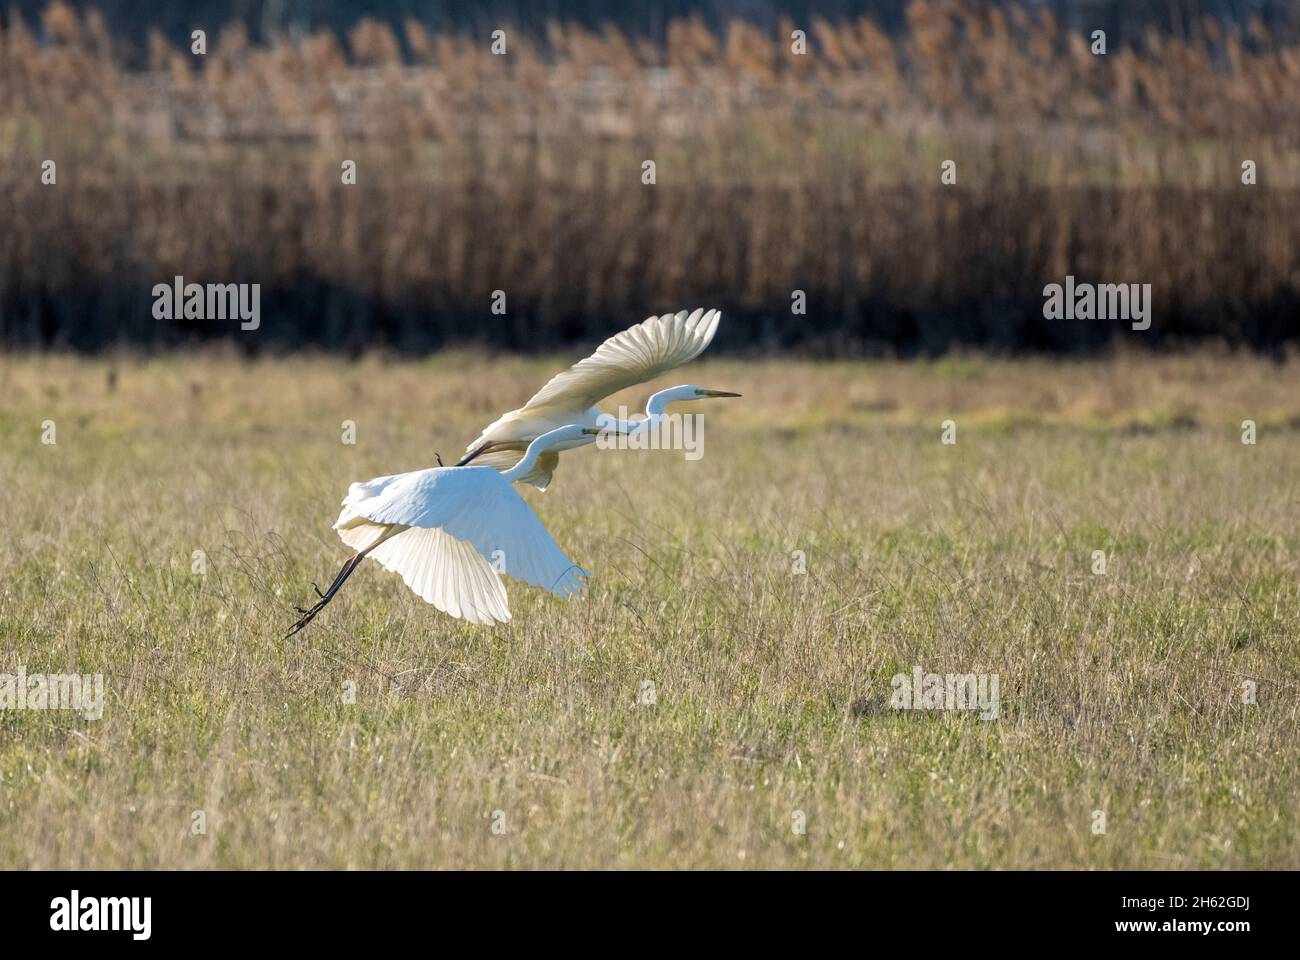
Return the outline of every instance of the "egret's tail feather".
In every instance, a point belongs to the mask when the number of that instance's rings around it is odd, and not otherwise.
[[[550,484],[553,474],[559,463],[559,453],[555,451],[548,451],[538,456],[532,469],[525,475],[517,479],[516,483],[526,483],[544,491]],[[478,456],[475,465],[491,467],[499,472],[504,472],[514,467],[524,457],[524,451],[508,447],[500,447]]]

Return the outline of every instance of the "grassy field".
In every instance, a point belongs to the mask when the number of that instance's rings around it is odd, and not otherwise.
[[[1204,354],[1167,360],[1122,356],[1090,365],[957,359],[925,364],[703,363],[668,380],[743,391],[746,399],[707,404],[705,457],[589,450],[566,454],[551,492],[526,494],[563,548],[596,576],[588,596],[569,604],[511,583],[512,624],[488,630],[442,616],[380,567],[367,563],[313,626],[286,643],[280,639],[314,580],[329,579],[347,554],[330,529],[348,481],[427,466],[456,452],[489,418],[529,396],[556,362],[445,355],[427,362],[242,361],[184,354],[151,361],[0,357],[0,671],[103,673],[107,705],[99,721],[54,711],[0,711],[0,868],[309,867],[1300,868],[1297,702],[1300,691],[1300,365]],[[887,710],[891,675],[912,671],[997,673],[1001,715]],[[1242,444],[1242,420],[1257,422],[1258,443]],[[342,420],[356,421],[356,445],[341,444]],[[956,422],[956,445],[939,442],[944,419]],[[1093,573],[1093,551],[1106,552],[1106,574]],[[640,404],[650,388],[615,399]]]

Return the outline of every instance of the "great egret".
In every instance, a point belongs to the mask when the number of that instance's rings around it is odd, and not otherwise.
[[[607,339],[593,354],[553,378],[522,407],[507,413],[485,428],[479,437],[467,447],[467,455],[457,464],[461,466],[474,462],[500,470],[511,469],[532,440],[566,423],[598,428],[610,421],[594,404],[617,391],[654,378],[697,357],[712,342],[720,317],[719,311],[699,309],[652,317]],[[656,393],[647,405],[645,421],[618,421],[613,429],[625,432],[644,430],[656,426],[668,401],[735,396],[739,394],[685,385]],[[559,462],[559,452],[593,442],[594,436],[586,435],[560,444],[538,458],[536,464],[518,479],[545,491]]]
[[[313,620],[367,555],[400,576],[416,594],[447,614],[476,623],[504,622],[511,618],[499,570],[568,599],[586,589],[587,572],[573,564],[511,484],[533,469],[537,459],[556,446],[604,430],[572,423],[544,434],[530,442],[521,460],[505,473],[488,466],[436,467],[351,484],[334,527],[345,544],[357,551],[344,565],[329,588],[311,609],[297,608],[302,616],[286,634],[286,640]]]

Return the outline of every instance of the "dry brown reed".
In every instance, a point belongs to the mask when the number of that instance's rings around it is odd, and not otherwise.
[[[52,3],[37,37],[17,21],[0,36],[0,219],[17,227],[0,234],[0,321],[5,342],[96,345],[119,338],[165,340],[224,331],[183,325],[160,329],[148,313],[148,288],[178,272],[197,279],[260,281],[274,308],[267,337],[362,348],[379,340],[419,348],[478,333],[512,344],[607,328],[610,312],[623,318],[709,296],[750,321],[745,340],[834,346],[872,341],[924,348],[962,342],[1071,348],[1105,342],[1116,329],[1043,325],[1041,287],[1071,272],[1083,279],[1153,283],[1164,331],[1268,343],[1291,336],[1300,274],[1300,120],[1300,49],[1273,42],[1258,25],[1242,38],[1207,24],[1197,40],[1114,37],[1104,58],[1046,13],[914,0],[902,36],[889,36],[871,22],[784,24],[776,36],[739,21],[717,36],[696,17],[670,23],[662,48],[620,33],[552,22],[542,38],[508,30],[507,56],[492,55],[488,38],[432,34],[410,21],[399,36],[382,22],[363,20],[343,39],[328,33],[255,45],[239,24],[222,29],[202,58],[149,34],[146,70],[128,71],[100,16]],[[510,294],[509,319],[486,315],[493,289]],[[809,316],[790,317],[791,291],[808,292]],[[59,162],[57,189],[39,183],[42,160]],[[340,186],[342,160],[358,162],[358,186]],[[940,163],[957,161],[958,184],[940,185]],[[1259,185],[1241,184],[1242,161],[1257,163]],[[807,55],[792,53],[793,30],[807,30]],[[641,184],[642,161],[656,161],[656,186]]]

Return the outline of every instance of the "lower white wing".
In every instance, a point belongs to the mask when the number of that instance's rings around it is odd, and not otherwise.
[[[454,538],[471,544],[495,569],[567,598],[585,590],[587,573],[575,565],[559,547],[533,511],[497,471],[489,467],[470,466],[438,468],[402,475],[386,483],[375,497],[351,504],[350,510],[362,513],[370,523],[442,530]]]
[[[377,522],[369,516],[391,488],[407,482],[419,473],[387,476],[351,485],[335,527],[341,539],[354,550],[369,550],[368,555],[389,570],[399,574],[417,595],[449,615],[484,624],[511,620],[505,589],[499,574],[472,544],[456,538],[443,530]]]
[[[472,544],[456,539],[441,529],[412,527],[379,544],[369,555],[386,568],[398,574],[417,595],[443,612],[473,623],[487,624],[509,621],[511,616],[503,583],[495,569],[483,558]]]

